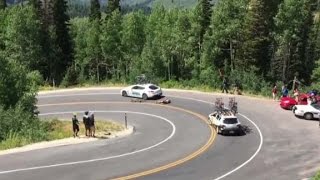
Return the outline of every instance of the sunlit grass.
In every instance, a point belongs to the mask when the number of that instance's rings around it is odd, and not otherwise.
[[[46,129],[42,135],[37,138],[29,136],[21,136],[21,135],[17,133],[11,132],[7,135],[6,140],[0,142],[0,150],[2,150],[14,148],[19,147],[38,142],[44,141],[48,141],[73,137],[72,124],[71,119],[70,121],[53,119],[55,120],[43,121],[44,125],[43,127]],[[98,119],[95,123],[96,130],[96,134],[98,138],[105,135],[110,133],[119,131],[124,130],[124,126],[118,123],[113,122],[104,120],[105,121],[99,120]],[[85,131],[84,126],[81,122],[80,125],[80,130],[78,134],[80,136],[85,136]]]

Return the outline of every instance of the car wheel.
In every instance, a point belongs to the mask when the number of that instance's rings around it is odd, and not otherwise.
[[[305,119],[309,120],[313,119],[313,115],[310,113],[306,113],[304,116]]]
[[[294,105],[292,108],[292,112],[295,114],[296,107]]]
[[[122,91],[122,96],[127,97],[127,92],[126,91]]]
[[[148,96],[145,94],[143,94],[142,97],[145,101],[146,100],[148,99]]]

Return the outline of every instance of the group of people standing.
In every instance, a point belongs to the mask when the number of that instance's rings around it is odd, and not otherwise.
[[[313,90],[307,93],[308,95],[307,101],[309,105],[310,104],[317,103],[318,101],[317,97],[316,96],[318,95],[318,91],[317,90]],[[289,95],[289,91],[286,85],[283,85],[281,89],[281,93],[280,98],[284,97],[288,97]],[[296,102],[299,102],[300,90],[299,92],[298,86],[295,86],[294,90],[293,91],[293,97],[295,98]],[[277,87],[278,86],[274,85],[272,90],[273,100],[277,100],[278,95],[277,94],[278,92]]]
[[[288,97],[289,95],[289,90],[286,85],[283,85],[281,89],[281,93],[280,97]],[[275,83],[272,89],[273,100],[277,100],[278,95],[278,91],[277,86]],[[295,98],[297,99],[299,95],[299,91],[297,87],[296,87],[293,92]]]
[[[95,122],[94,113],[89,113],[89,111],[85,111],[84,114],[83,119],[83,123],[85,127],[85,135],[88,137],[95,137]],[[78,119],[77,118],[77,114],[75,113],[74,112],[72,120],[73,132],[74,133],[73,135],[74,137],[78,137],[79,130],[79,124],[80,124]]]

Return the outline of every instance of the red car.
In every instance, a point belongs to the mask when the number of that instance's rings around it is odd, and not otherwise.
[[[284,97],[280,99],[280,105],[283,109],[292,110],[293,106],[296,105],[307,105],[307,98],[311,95],[305,94],[300,94],[299,97],[299,101],[297,102],[294,98],[290,97]],[[319,97],[316,98],[319,99]]]

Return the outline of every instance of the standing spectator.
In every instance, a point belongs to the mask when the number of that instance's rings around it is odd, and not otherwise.
[[[79,122],[77,118],[77,114],[75,113],[73,113],[72,123],[73,129],[73,135],[74,139],[76,137],[78,137],[79,127]]]
[[[227,94],[228,92],[228,81],[226,77],[224,77],[223,80],[222,89],[222,93],[226,92]]]
[[[95,122],[94,113],[91,113],[90,116],[90,135],[91,137],[95,137]]]
[[[295,88],[293,92],[293,94],[295,98],[296,102],[299,102],[299,93],[300,95],[298,88]]]
[[[282,93],[282,97],[287,97],[289,92],[289,90],[288,90],[286,85],[284,85],[283,88]]]
[[[277,87],[275,83],[272,90],[273,100],[276,101],[277,95]]]
[[[90,124],[89,112],[87,111],[86,110],[83,117],[83,121],[85,128],[85,134],[86,136],[90,136],[90,126],[89,122]]]

